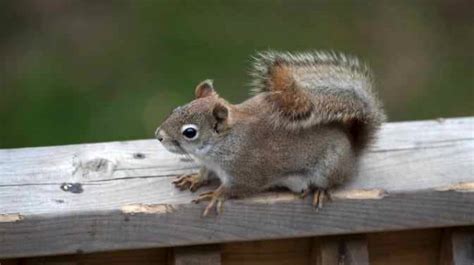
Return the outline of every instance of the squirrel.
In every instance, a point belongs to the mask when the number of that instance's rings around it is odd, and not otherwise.
[[[324,198],[330,199],[327,190],[349,179],[356,171],[358,158],[371,142],[385,117],[381,104],[373,91],[373,79],[370,69],[356,58],[341,53],[320,51],[296,53],[271,51],[264,51],[255,56],[251,74],[253,78],[253,96],[242,103],[235,105],[220,97],[214,88],[212,80],[206,80],[198,84],[195,90],[195,100],[174,110],[155,132],[155,136],[168,151],[175,153],[189,155],[201,165],[199,173],[177,177],[173,183],[179,188],[194,191],[214,178],[220,179],[220,186],[215,190],[200,194],[194,202],[210,201],[203,213],[205,217],[214,207],[218,215],[222,209],[222,202],[228,198],[248,196],[271,188],[282,187],[304,196],[314,191],[313,206],[317,209],[322,207]]]

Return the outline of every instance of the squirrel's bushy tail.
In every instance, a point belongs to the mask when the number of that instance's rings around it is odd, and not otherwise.
[[[365,149],[374,138],[375,134],[380,128],[381,124],[385,121],[385,115],[376,114],[371,116],[369,113],[369,116],[363,119],[358,119],[356,118],[347,124],[348,130],[355,148],[355,151],[359,152]]]
[[[295,53],[268,51],[257,54],[255,58],[254,66],[251,73],[254,77],[252,90],[256,93],[264,93],[266,98],[274,107],[271,118],[273,125],[291,130],[332,123],[343,125],[350,135],[356,151],[363,150],[371,140],[385,118],[381,105],[373,91],[373,79],[370,69],[354,57],[334,52],[315,52]]]

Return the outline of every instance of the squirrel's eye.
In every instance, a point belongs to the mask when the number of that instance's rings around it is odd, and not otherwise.
[[[188,124],[183,126],[181,131],[183,136],[188,140],[193,140],[197,138],[198,136],[198,130],[196,125],[192,124]]]

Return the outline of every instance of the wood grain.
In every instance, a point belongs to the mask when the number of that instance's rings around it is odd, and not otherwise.
[[[334,193],[334,201],[317,213],[310,206],[309,198],[303,201],[288,193],[268,193],[247,199],[226,201],[223,215],[201,218],[203,206],[189,203],[197,195],[175,189],[170,182],[175,175],[196,171],[195,164],[165,151],[156,140],[147,140],[64,146],[0,150],[0,258],[114,250],[201,244],[366,232],[464,225],[474,225],[474,211],[468,206],[474,204],[474,165],[474,118],[458,118],[435,121],[393,123],[384,125],[379,139],[362,159],[359,174],[349,183]],[[153,209],[154,210],[132,213],[123,209]]]

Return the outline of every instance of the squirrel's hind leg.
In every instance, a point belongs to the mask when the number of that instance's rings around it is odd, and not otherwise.
[[[318,187],[310,185],[311,181],[307,176],[296,176],[292,175],[281,179],[273,184],[273,186],[281,187],[285,187],[289,189],[293,193],[299,194],[302,199],[306,198],[310,193],[314,193],[313,194],[312,204],[315,209],[321,209],[323,206],[325,201],[331,201],[331,197],[328,189]]]
[[[202,201],[206,201],[210,200],[209,204],[207,206],[203,212],[204,217],[208,215],[211,209],[215,207],[217,215],[219,215],[222,211],[223,207],[223,203],[227,196],[226,192],[226,188],[222,185],[220,185],[216,190],[205,192],[200,194],[197,199],[193,200],[194,203],[198,203]]]
[[[356,158],[351,144],[347,136],[339,134],[333,134],[332,144],[329,144],[326,148],[324,153],[320,154],[315,160],[318,161],[310,171],[310,184],[314,191],[313,206],[317,209],[323,208],[324,201],[330,201],[331,199],[329,189],[341,184],[348,180],[354,173],[356,166]]]

